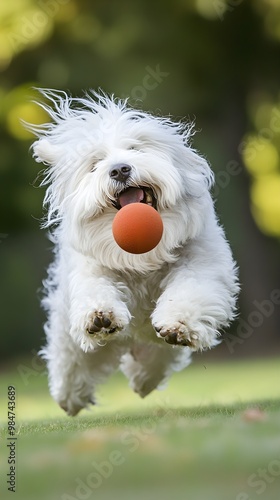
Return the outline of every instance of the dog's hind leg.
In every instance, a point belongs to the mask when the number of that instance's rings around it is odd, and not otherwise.
[[[180,371],[191,363],[191,351],[188,347],[183,348],[173,347],[155,343],[151,344],[137,344],[133,346],[129,352],[122,356],[121,369],[128,379],[133,390],[143,398],[155,389],[164,384],[174,371]]]
[[[61,312],[53,311],[50,316],[50,320],[46,327],[47,338],[48,340],[47,346],[42,349],[41,354],[46,360],[48,369],[50,393],[56,402],[65,410],[68,415],[74,416],[83,408],[88,407],[89,404],[94,404],[94,389],[96,385],[101,382],[112,372],[118,368],[121,355],[121,347],[113,341],[102,347],[97,347],[92,351],[85,352],[74,342],[67,329],[67,324],[62,322]]]

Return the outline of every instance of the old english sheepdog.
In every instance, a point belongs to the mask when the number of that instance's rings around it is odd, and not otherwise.
[[[35,160],[46,165],[42,184],[47,186],[44,203],[47,209],[44,226],[49,228],[54,247],[55,258],[49,269],[43,301],[48,317],[45,327],[47,344],[41,352],[48,364],[50,394],[69,415],[74,415],[94,401],[94,387],[119,367],[128,378],[132,389],[143,397],[164,383],[173,371],[178,371],[189,365],[192,352],[211,348],[218,345],[221,331],[235,316],[238,289],[237,268],[223,230],[217,220],[210,191],[213,181],[213,174],[206,160],[191,147],[192,125],[174,121],[132,109],[127,102],[92,91],[81,98],[73,98],[61,91],[41,90],[44,98],[40,104],[50,117],[50,124],[28,126],[38,138],[32,146]],[[118,246],[112,235],[112,222],[118,210],[132,202],[145,203],[154,207],[161,216],[164,228],[162,239],[154,249],[142,254],[127,253]]]

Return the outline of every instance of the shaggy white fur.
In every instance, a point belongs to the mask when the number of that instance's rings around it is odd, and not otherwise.
[[[48,166],[42,184],[47,186],[45,204],[48,208],[45,227],[53,226],[52,237],[55,247],[55,261],[50,267],[45,286],[46,293],[43,304],[48,312],[48,321],[46,327],[47,345],[42,352],[48,364],[50,392],[59,405],[71,416],[94,401],[92,394],[95,386],[120,366],[135,391],[144,397],[168,378],[173,371],[180,370],[190,363],[191,352],[213,347],[219,342],[219,330],[227,325],[234,318],[236,298],[238,291],[237,270],[222,229],[218,224],[209,190],[213,182],[213,175],[205,159],[198,155],[188,144],[193,127],[131,109],[126,102],[93,93],[77,100],[60,91],[40,90],[52,105],[40,104],[50,115],[52,122],[41,126],[28,126],[39,138],[33,145],[34,158]],[[144,254],[130,254],[118,247],[112,235],[112,223],[117,211],[124,203],[140,201],[153,205],[161,215],[164,227],[163,237],[157,247]]]

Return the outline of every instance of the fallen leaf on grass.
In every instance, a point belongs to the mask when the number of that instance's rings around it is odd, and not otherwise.
[[[242,414],[242,419],[246,421],[247,422],[260,422],[265,420],[267,416],[266,412],[257,407],[250,407],[252,408],[247,408]]]

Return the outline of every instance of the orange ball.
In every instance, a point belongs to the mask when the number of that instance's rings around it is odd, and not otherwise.
[[[113,221],[112,229],[115,240],[120,247],[127,252],[135,254],[140,254],[148,252],[157,246],[161,239],[163,231],[163,223],[160,215],[154,208],[149,205],[142,203],[130,203],[121,208],[116,215]]]

